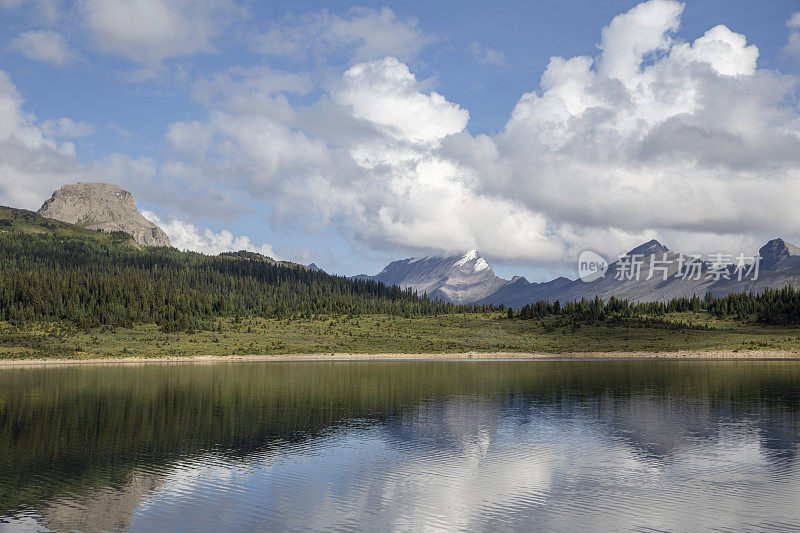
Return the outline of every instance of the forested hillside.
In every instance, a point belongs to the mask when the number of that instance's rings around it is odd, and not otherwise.
[[[523,306],[518,313],[509,308],[508,318],[533,319],[551,316],[561,316],[586,322],[601,322],[610,318],[621,319],[646,317],[650,318],[679,313],[704,313],[719,318],[729,318],[747,322],[756,322],[773,325],[791,325],[800,324],[800,291],[788,285],[782,289],[767,289],[760,293],[746,293],[731,294],[721,297],[714,297],[708,292],[703,299],[695,295],[691,298],[678,298],[665,302],[632,302],[612,297],[606,301],[598,297],[569,302],[563,305],[559,302],[540,301]]]
[[[257,254],[243,252],[210,256],[167,248],[141,248],[123,233],[106,234],[44,219],[28,211],[0,208],[0,319],[17,324],[44,319],[67,320],[81,327],[122,326],[138,323],[157,323],[165,332],[212,328],[216,317],[255,316],[268,318],[311,317],[315,315],[356,315],[376,313],[408,317],[440,314],[458,310],[455,306],[376,282],[336,277],[295,264],[277,262]]]

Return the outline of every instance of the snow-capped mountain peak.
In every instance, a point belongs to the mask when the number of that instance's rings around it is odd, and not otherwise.
[[[462,256],[459,260],[454,263],[454,266],[461,266],[473,261],[479,258],[479,254],[478,254],[477,250],[470,250]]]
[[[392,262],[373,278],[388,285],[397,285],[404,288],[409,287],[421,294],[426,293],[432,297],[438,297],[456,303],[472,302],[489,295],[508,282],[497,277],[486,260],[475,250],[470,250],[459,256],[411,258]]]
[[[484,258],[480,256],[477,250],[470,250],[454,263],[453,267],[460,267],[471,266],[474,272],[479,272],[491,268],[489,264]]]

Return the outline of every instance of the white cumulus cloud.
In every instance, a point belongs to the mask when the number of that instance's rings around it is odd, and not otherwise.
[[[797,108],[786,103],[797,80],[757,69],[758,48],[724,26],[714,27],[691,43],[678,42],[673,36],[682,7],[681,3],[652,0],[618,17],[604,30],[600,57],[553,58],[542,78],[542,89],[521,97],[504,132],[496,138],[504,179],[484,179],[486,189],[501,195],[513,191],[526,205],[561,223],[591,228],[606,227],[632,231],[647,229],[663,235],[682,231],[728,233],[799,233],[800,219],[789,206],[798,199],[793,186],[800,177],[800,140]],[[774,208],[785,209],[779,220],[774,217]]]
[[[795,208],[800,199],[800,113],[794,99],[798,78],[758,68],[759,48],[725,26],[717,25],[688,42],[677,36],[684,4],[668,0],[649,0],[614,18],[601,32],[598,56],[554,57],[541,77],[540,87],[521,96],[504,129],[495,136],[469,134],[469,112],[420,81],[400,58],[387,57],[354,63],[329,86],[328,93],[310,106],[293,105],[282,91],[258,90],[258,78],[228,77],[204,120],[173,123],[167,135],[177,153],[170,165],[191,179],[246,192],[275,206],[276,217],[335,225],[356,239],[379,248],[454,252],[475,248],[494,258],[556,264],[589,247],[611,255],[656,236],[674,247],[698,246],[725,251],[728,247],[754,244],[768,236],[800,237],[800,214]],[[265,87],[276,84],[268,77]]]
[[[216,233],[207,228],[200,228],[191,223],[174,218],[163,220],[153,212],[143,211],[142,214],[149,220],[160,227],[168,236],[173,246],[181,250],[188,250],[213,255],[224,252],[249,251],[255,252],[274,259],[279,259],[271,245],[267,244],[255,245],[249,237],[244,235],[236,236],[226,229]]]
[[[605,77],[618,79],[624,82],[633,79],[639,72],[645,54],[666,50],[672,42],[671,33],[678,29],[685,4],[669,0],[650,0],[636,6],[626,13],[616,16],[602,31],[602,38],[600,46],[602,53],[599,64],[601,74]]]
[[[381,249],[432,252],[476,249],[493,258],[557,266],[587,247],[611,255],[655,236],[678,249],[729,251],[778,235],[791,239],[800,237],[800,113],[796,96],[800,79],[759,67],[759,50],[743,36],[720,24],[687,40],[678,36],[683,4],[667,0],[650,0],[613,19],[601,32],[597,56],[552,57],[537,86],[521,96],[502,131],[494,135],[471,135],[468,111],[416,76],[403,58],[415,56],[426,37],[415,23],[386,10],[355,10],[344,16],[317,14],[284,21],[288,46],[336,49],[357,59],[325,85],[316,102],[299,104],[317,89],[307,74],[277,71],[263,66],[232,68],[194,83],[190,92],[208,111],[204,118],[171,123],[165,135],[172,152],[162,164],[115,154],[97,162],[79,163],[71,140],[94,133],[94,126],[65,118],[41,122],[29,112],[9,76],[0,70],[0,199],[2,203],[35,209],[58,186],[80,180],[114,181],[133,190],[143,201],[171,203],[181,218],[163,222],[177,246],[210,253],[247,248],[274,257],[272,248],[224,231],[216,233],[184,222],[189,211],[177,207],[182,197],[221,205],[243,197],[271,204],[276,222],[337,228],[348,238]],[[213,15],[228,4],[219,2],[85,0],[81,5],[98,44],[104,49],[151,67],[171,58],[212,50],[221,23]],[[398,31],[384,42],[372,35],[383,27]],[[794,36],[800,26],[797,14],[788,22]],[[399,57],[380,56],[393,48]],[[115,26],[128,17],[131,27]]]
[[[74,147],[69,143],[59,143],[48,137],[36,123],[35,117],[23,109],[24,102],[8,74],[0,70],[0,204],[31,209],[38,208],[54,189],[69,181],[76,181],[79,176],[79,166],[74,158]]]
[[[420,92],[417,81],[406,65],[392,57],[367,63],[359,63],[347,70],[332,94],[334,101],[351,109],[353,116],[376,125],[395,138],[415,142],[434,141],[465,129],[469,118],[469,112],[452,103],[435,91],[428,94]]]
[[[116,183],[131,190],[139,196],[147,196],[148,185],[156,174],[156,165],[149,158],[134,158],[121,154],[112,154],[104,158],[85,162],[77,160],[75,144],[67,140],[91,134],[94,130],[93,126],[66,118],[41,122],[37,121],[36,117],[25,109],[25,102],[8,74],[0,69],[0,204],[21,208],[35,210],[57,189],[65,184],[80,181],[102,181]]]

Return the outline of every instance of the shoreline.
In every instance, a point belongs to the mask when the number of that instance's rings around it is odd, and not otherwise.
[[[471,361],[512,360],[648,360],[731,360],[800,359],[800,350],[711,350],[707,351],[645,352],[575,352],[571,353],[523,352],[469,352],[447,353],[304,353],[267,355],[193,356],[169,356],[147,357],[137,356],[97,357],[0,359],[0,367],[81,365],[102,364],[195,363],[242,362],[290,362],[317,361]]]

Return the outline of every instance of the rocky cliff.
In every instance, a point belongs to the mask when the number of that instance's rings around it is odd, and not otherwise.
[[[37,213],[44,217],[74,224],[87,228],[107,232],[120,231],[130,234],[136,242],[144,246],[170,246],[169,238],[160,228],[148,220],[138,211],[132,194],[116,185],[103,183],[79,183],[69,184],[54,192],[51,198],[44,203]]]

